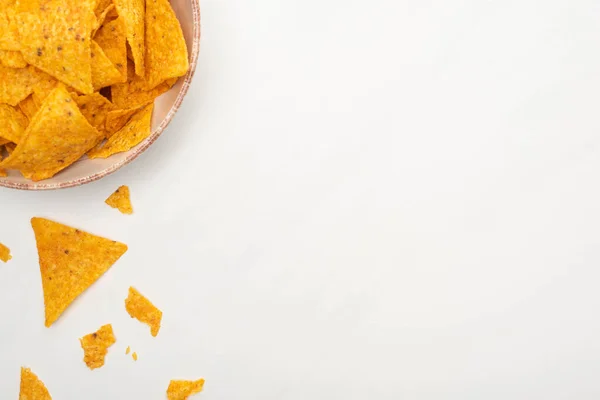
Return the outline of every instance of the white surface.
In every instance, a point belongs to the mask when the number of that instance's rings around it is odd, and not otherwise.
[[[0,266],[0,399],[17,399],[20,365],[30,366],[46,383],[55,399],[162,399],[170,378],[207,377],[206,390],[197,399],[303,400],[308,399],[597,399],[600,395],[600,295],[598,290],[600,253],[600,119],[598,113],[600,94],[600,7],[597,1],[370,0],[203,0],[203,36],[199,68],[192,90],[168,131],[136,162],[102,181],[74,189],[43,193],[1,190],[0,240],[12,248],[14,260]],[[29,217],[46,216],[127,243],[131,250],[51,328],[44,328],[41,285]],[[77,338],[111,321],[118,339],[102,369],[91,372],[85,367]],[[163,327],[157,339],[125,313],[123,301],[132,284],[164,310]],[[136,215],[125,218],[102,202],[120,184],[130,184]],[[128,345],[141,356],[137,364],[123,353]]]

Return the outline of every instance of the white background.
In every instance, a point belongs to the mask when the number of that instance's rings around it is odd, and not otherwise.
[[[600,2],[592,0],[202,0],[202,53],[192,89],[170,128],[140,159],[104,180],[74,189],[40,193],[0,190],[0,241],[11,247],[15,259],[0,266],[0,399],[17,399],[20,366],[30,366],[44,381],[55,399],[162,399],[170,378],[207,378],[202,400],[409,399],[598,399],[600,395],[600,185]],[[34,237],[28,221],[33,216],[47,217],[129,244],[130,251],[49,329],[43,327],[43,301]],[[113,323],[117,340],[101,370],[88,371],[77,339],[107,323]],[[159,337],[126,314],[123,302],[132,284],[165,312]],[[136,214],[127,218],[102,203],[121,184],[130,185]],[[129,344],[140,355],[137,363],[123,353]]]

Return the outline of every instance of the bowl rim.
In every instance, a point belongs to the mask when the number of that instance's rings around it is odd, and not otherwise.
[[[193,30],[193,36],[191,53],[190,58],[190,66],[174,103],[161,123],[148,138],[147,138],[130,154],[123,160],[110,166],[103,170],[94,174],[60,183],[28,182],[23,183],[11,182],[5,179],[0,179],[0,187],[4,187],[13,189],[37,191],[42,190],[54,190],[75,187],[96,181],[113,173],[134,160],[144,152],[155,142],[172,120],[182,103],[188,91],[196,70],[200,46],[201,27],[200,10],[199,0],[190,0],[192,6]]]

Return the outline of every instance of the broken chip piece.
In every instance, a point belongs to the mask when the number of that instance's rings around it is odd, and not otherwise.
[[[42,218],[33,217],[31,221],[36,240],[43,288],[45,311],[45,326],[49,327],[54,323],[73,301],[97,280],[127,251],[127,245],[90,234],[74,228]]]
[[[110,196],[104,202],[111,207],[118,209],[121,213],[126,214],[132,214],[133,212],[130,197],[130,191],[128,186],[121,186]]]
[[[1,243],[0,244],[0,260],[4,262],[5,263],[12,259],[12,257],[10,253],[10,249]]]
[[[7,104],[0,104],[0,138],[8,140],[10,142],[18,143],[22,137],[28,124],[27,117],[18,109]],[[31,97],[27,98],[31,100]]]
[[[21,367],[21,372],[20,387],[19,400],[52,400],[52,398],[43,382],[28,368]]]
[[[80,342],[81,346],[84,351],[84,361],[88,367],[92,370],[103,366],[105,362],[105,357],[108,351],[108,348],[113,345],[116,341],[111,324],[108,324],[103,326],[96,332],[86,335],[82,338],[80,338]]]
[[[190,396],[197,393],[202,392],[205,381],[204,379],[200,379],[195,381],[185,380],[171,380],[167,390],[167,396],[168,400],[186,400]]]
[[[130,347],[129,345],[126,349],[125,354],[127,354],[127,356],[130,352]]]
[[[150,326],[152,336],[156,337],[160,329],[162,316],[162,312],[157,308],[146,298],[134,288],[130,286],[128,296],[125,302],[126,309],[130,316],[137,319],[141,322]]]
[[[133,352],[132,355],[133,360],[136,361],[138,360],[138,356],[136,352]]]

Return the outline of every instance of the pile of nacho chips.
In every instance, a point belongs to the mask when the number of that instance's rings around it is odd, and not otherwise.
[[[179,78],[187,73],[189,67],[187,49],[181,28],[168,0],[0,0],[0,176],[5,176],[7,169],[19,170],[24,177],[37,181],[50,178],[87,154],[91,158],[106,158],[116,153],[127,151],[141,142],[150,135],[154,99],[171,88]]]

